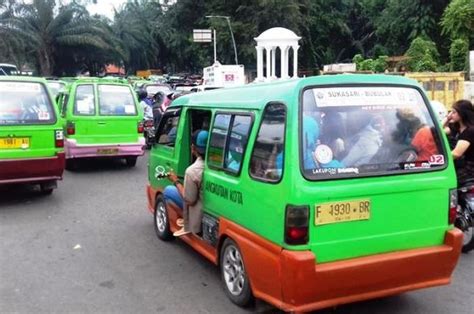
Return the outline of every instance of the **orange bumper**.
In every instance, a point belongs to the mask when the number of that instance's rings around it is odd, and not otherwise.
[[[444,246],[417,249],[399,252],[389,253],[318,265],[313,254],[309,252],[297,252],[283,250],[281,255],[283,303],[281,307],[295,311],[309,311],[341,304],[364,300],[396,294],[412,290],[448,284],[459,257],[462,244],[462,234],[457,228],[446,233]]]
[[[317,264],[316,258],[311,251],[288,251],[225,219],[220,219],[220,232],[234,239],[241,249],[245,265],[254,295],[285,311],[304,312],[359,301],[401,293],[412,290],[435,286],[448,284],[459,257],[462,244],[462,234],[457,228],[446,232],[444,245],[433,247],[389,253],[321,264]]]

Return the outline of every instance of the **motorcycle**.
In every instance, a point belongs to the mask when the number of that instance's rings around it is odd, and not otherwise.
[[[467,253],[474,249],[474,179],[472,179],[462,185],[458,190],[458,203],[456,220],[454,225],[463,232],[464,236],[463,239],[463,243],[462,252]]]
[[[154,144],[155,140],[155,129],[154,120],[144,120],[143,122],[144,130],[145,144],[147,149],[150,149],[153,144]]]

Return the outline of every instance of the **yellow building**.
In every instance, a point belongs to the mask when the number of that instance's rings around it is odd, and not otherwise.
[[[444,104],[449,111],[452,105],[455,101],[464,98],[464,72],[407,72],[404,76],[417,80],[422,85],[430,100],[435,100]]]

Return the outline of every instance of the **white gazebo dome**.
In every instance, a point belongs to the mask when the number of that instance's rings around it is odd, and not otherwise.
[[[276,74],[276,52],[278,47],[280,51],[281,61],[280,78],[285,79],[289,78],[288,72],[289,68],[289,56],[290,48],[293,49],[293,78],[297,78],[297,69],[298,65],[297,52],[299,48],[298,42],[301,38],[292,31],[288,29],[280,27],[276,27],[267,30],[260,34],[258,37],[254,38],[257,43],[256,50],[257,48],[257,76],[256,81],[265,81],[277,79]],[[263,75],[264,64],[263,59],[264,55],[262,51],[266,50],[266,76]]]
[[[294,40],[298,41],[302,37],[297,36],[294,32],[288,29],[280,27],[275,27],[270,29],[269,29],[260,34],[257,38],[253,38],[258,42],[258,41],[279,40]]]

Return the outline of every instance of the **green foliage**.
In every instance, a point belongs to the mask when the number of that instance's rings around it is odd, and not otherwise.
[[[438,51],[434,42],[428,39],[421,37],[416,37],[411,43],[409,48],[406,53],[409,58],[407,63],[409,70],[417,72],[422,71],[435,71],[439,60],[439,55]]]
[[[359,54],[358,54],[353,57],[352,61],[357,64],[356,65],[356,69],[359,71],[370,71],[378,73],[382,73],[383,72],[387,69],[388,65],[387,60],[388,56],[380,56],[376,59],[374,60],[369,58],[364,60],[364,58]]]
[[[443,14],[441,22],[443,34],[447,34],[453,39],[459,38],[472,39],[474,38],[474,0],[453,0],[449,5]]]
[[[467,40],[463,39],[457,39],[452,42],[450,49],[450,71],[462,71],[466,70],[467,66],[467,60],[468,56],[469,48]]]

